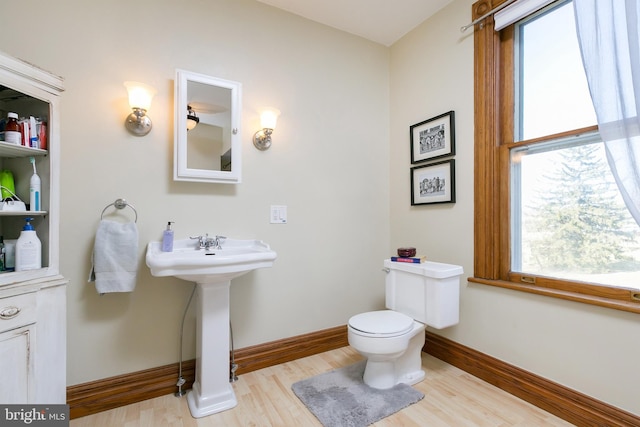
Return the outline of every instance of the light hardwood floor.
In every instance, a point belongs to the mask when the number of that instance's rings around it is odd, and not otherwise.
[[[169,395],[80,418],[71,421],[70,427],[162,427],[166,426],[179,427],[255,426],[260,427],[309,427],[322,426],[290,389],[293,382],[362,360],[361,356],[350,347],[338,349],[245,374],[233,386],[238,402],[235,408],[203,418],[195,419],[191,417],[185,397],[179,398]],[[424,399],[374,424],[375,427],[412,426],[421,427],[482,426],[568,426],[572,425],[473,376],[423,352],[423,364],[426,374],[425,380],[413,386],[425,394]]]

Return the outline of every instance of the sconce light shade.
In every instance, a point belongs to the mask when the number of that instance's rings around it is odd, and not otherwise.
[[[149,133],[152,127],[152,123],[150,119],[146,114],[150,107],[153,96],[156,94],[156,90],[152,87],[143,83],[128,81],[123,84],[127,89],[129,97],[129,104],[133,111],[128,116],[125,121],[125,127],[130,133],[136,136],[143,136]]]
[[[187,107],[188,108],[187,121],[187,131],[189,131],[196,127],[200,120],[197,116],[195,112],[189,104]]]
[[[276,128],[277,120],[279,115],[279,111],[275,110],[264,110],[261,115],[261,125],[263,129],[272,129],[272,130]]]
[[[277,120],[280,114],[279,110],[270,109],[268,110],[264,110],[261,114],[261,125],[262,129],[255,133],[253,139],[254,146],[258,149],[262,151],[269,149],[272,143],[271,135],[276,126]]]

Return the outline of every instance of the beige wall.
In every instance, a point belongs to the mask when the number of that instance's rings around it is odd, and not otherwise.
[[[70,280],[68,292],[68,385],[177,362],[180,324],[192,284],[178,280],[153,278],[144,262],[145,245],[160,238],[167,221],[174,220],[176,238],[205,233],[266,240],[279,254],[274,266],[234,280],[231,293],[231,315],[236,349],[344,324],[352,314],[382,306],[384,295],[380,266],[389,246],[389,145],[389,49],[250,0],[110,1],[90,2],[75,0],[48,2],[24,0],[19,9],[29,12],[29,21],[8,21],[0,26],[0,49],[64,77],[66,90],[62,98],[61,247],[61,273]],[[172,182],[173,80],[176,67],[243,83],[243,182],[239,185]],[[98,296],[93,285],[87,282],[93,240],[103,207],[122,196],[133,204],[139,213],[140,267],[136,291],[130,294]],[[140,80],[159,89],[149,112],[155,126],[146,138],[130,137],[123,125],[128,109],[124,80]],[[271,150],[262,153],[254,148],[250,139],[259,126],[258,110],[271,105],[282,111]],[[269,225],[269,205],[288,205],[289,224]],[[193,308],[186,323],[185,358],[195,357]],[[2,16],[17,9],[0,6]]]
[[[434,260],[460,264],[471,276],[473,259],[473,33],[460,34],[459,27],[469,22],[472,0],[456,0],[389,49],[248,0],[173,1],[103,2],[22,0],[20,8],[31,11],[29,25],[5,19],[0,27],[0,49],[64,77],[66,89],[62,102],[61,272],[70,280],[68,295],[68,381],[70,385],[178,361],[179,323],[192,285],[184,281],[152,278],[143,261],[145,243],[159,238],[167,220],[176,221],[176,238],[207,232],[268,241],[280,255],[274,267],[249,274],[233,281],[230,307],[237,348],[344,324],[350,315],[382,306],[384,294],[379,264],[397,246],[412,245]],[[451,339],[640,415],[636,391],[640,373],[635,368],[640,347],[636,339],[639,316],[625,313],[462,282],[460,325],[440,332]],[[173,78],[175,67],[243,82],[243,183],[237,186],[172,182]],[[98,296],[87,280],[93,237],[103,207],[123,196],[139,210],[140,270],[137,288],[132,294]],[[410,207],[408,126],[450,110],[456,112],[456,205]],[[152,133],[142,139],[127,135],[122,123],[128,111],[124,80],[139,80],[159,88],[149,113],[155,123]],[[250,142],[258,124],[258,108],[273,105],[282,111],[271,150],[259,153]],[[270,204],[289,205],[289,225],[269,225],[268,218]],[[194,358],[194,310],[190,310],[186,326],[185,358]]]
[[[472,0],[457,0],[394,45],[391,50],[391,195],[391,247],[412,244],[431,259],[463,265],[467,277],[473,273],[473,30],[461,34],[460,27],[470,22]],[[638,315],[465,282],[461,289],[461,317],[459,325],[439,332],[453,340],[636,414],[640,414],[640,402],[638,398],[640,341],[636,339],[640,322]],[[409,158],[408,126],[450,110],[456,110],[456,177],[457,203],[452,205],[410,207]]]

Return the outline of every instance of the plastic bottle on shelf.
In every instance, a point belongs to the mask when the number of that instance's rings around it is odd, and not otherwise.
[[[19,237],[16,242],[15,257],[15,271],[20,271],[40,269],[42,266],[42,259],[41,242],[37,236],[36,232],[30,222],[34,218],[25,218],[26,223]]]
[[[7,199],[14,200],[13,198],[15,195],[15,188],[13,174],[10,170],[0,170],[0,194],[3,201]]]
[[[8,239],[4,241],[5,256],[4,263],[5,271],[15,271],[15,251],[17,239]]]
[[[18,145],[21,145],[21,138],[22,138],[20,125],[18,122],[18,115],[13,112],[9,112],[7,116],[8,118],[5,129],[5,142]]]
[[[38,134],[39,148],[45,150],[47,149],[47,122],[41,119],[40,118],[40,123],[38,127]]]
[[[4,240],[3,236],[0,236],[0,271],[4,271],[6,270],[6,266],[5,249]]]

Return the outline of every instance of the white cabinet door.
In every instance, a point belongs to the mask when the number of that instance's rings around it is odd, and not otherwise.
[[[35,324],[8,331],[0,334],[0,379],[0,401],[4,404],[22,404],[30,402],[34,392],[34,371],[33,356],[35,341]]]

